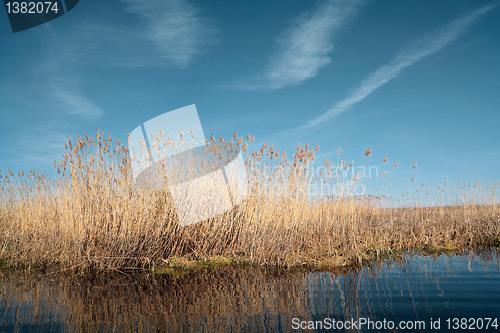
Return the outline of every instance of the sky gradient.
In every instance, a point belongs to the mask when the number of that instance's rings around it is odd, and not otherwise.
[[[101,129],[126,143],[127,132],[159,114],[195,103],[206,135],[230,137],[233,132],[256,135],[256,145],[267,142],[278,149],[292,151],[297,143],[320,144],[319,160],[328,155],[335,161],[339,145],[343,151],[341,158],[358,165],[369,162],[363,156],[366,149],[371,148],[370,163],[390,172],[391,194],[396,196],[407,191],[410,174],[415,173],[414,188],[423,185],[432,192],[447,180],[452,185],[477,182],[492,183],[500,181],[500,93],[500,2],[451,0],[429,1],[351,1],[260,1],[114,0],[106,1],[82,0],[72,11],[49,23],[14,34],[10,30],[6,13],[0,14],[0,170],[14,170],[36,168],[51,173],[54,159],[59,159],[67,136],[72,138]],[[386,155],[390,163],[381,163]],[[412,170],[415,159],[419,166]],[[398,160],[399,168],[391,168]]]

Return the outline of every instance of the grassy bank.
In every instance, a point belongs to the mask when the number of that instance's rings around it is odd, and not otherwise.
[[[478,204],[469,198],[460,206],[387,208],[383,197],[360,197],[341,191],[337,197],[311,197],[310,184],[334,183],[343,190],[360,180],[346,177],[341,171],[351,168],[338,158],[336,164],[325,160],[323,171],[312,175],[310,171],[317,149],[299,146],[291,156],[274,151],[273,147],[265,145],[255,152],[247,152],[246,141],[235,136],[228,143],[220,139],[221,146],[231,150],[238,145],[247,155],[250,190],[246,199],[230,211],[199,223],[185,227],[179,226],[172,198],[167,191],[151,190],[137,187],[131,175],[129,151],[122,144],[98,132],[96,139],[86,136],[75,142],[69,141],[63,159],[55,165],[60,175],[55,180],[36,171],[15,175],[9,171],[0,173],[0,257],[6,261],[28,265],[56,265],[61,268],[82,271],[90,269],[106,270],[169,265],[180,258],[224,258],[229,261],[255,265],[302,266],[339,266],[360,264],[371,258],[405,250],[422,249],[461,249],[485,245],[498,246],[500,239],[500,206],[496,204]]]

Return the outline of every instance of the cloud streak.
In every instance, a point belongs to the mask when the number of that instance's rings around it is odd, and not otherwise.
[[[332,108],[301,126],[302,129],[310,129],[316,127],[337,116],[347,111],[352,106],[363,100],[381,87],[395,78],[405,69],[413,65],[421,60],[438,52],[456,40],[476,21],[496,6],[494,5],[480,8],[467,15],[461,17],[453,21],[444,27],[434,32],[428,36],[415,41],[401,51],[387,64],[379,68],[373,72],[355,89],[344,99],[334,104]]]
[[[101,117],[103,113],[102,109],[98,107],[88,98],[84,95],[78,87],[78,85],[65,85],[57,83],[51,83],[50,86],[54,99],[54,104],[65,113],[69,115],[77,116],[88,119],[97,119]]]
[[[296,19],[286,32],[283,37],[278,40],[278,51],[273,55],[265,73],[266,80],[269,88],[276,89],[299,84],[317,75],[321,68],[329,64],[331,60],[329,54],[334,48],[334,37],[356,14],[361,1],[341,0],[331,0],[321,4],[313,11],[305,14]]]
[[[201,51],[200,47],[213,42],[215,34],[215,29],[213,25],[210,21],[199,16],[199,10],[191,5],[185,0],[153,0],[149,1],[137,0],[121,0],[127,5],[126,10],[139,16],[142,22],[146,36],[152,44],[156,47],[159,57],[168,62],[183,67],[187,66],[194,56],[198,55]]]

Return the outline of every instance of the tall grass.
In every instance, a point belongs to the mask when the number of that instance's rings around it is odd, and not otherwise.
[[[69,138],[62,160],[54,164],[60,176],[53,179],[34,170],[16,175],[9,171],[0,174],[0,257],[8,261],[30,265],[54,265],[74,270],[138,268],[164,264],[178,257],[203,258],[222,256],[257,264],[288,267],[306,264],[316,266],[335,266],[358,264],[377,256],[403,250],[422,248],[462,248],[486,245],[498,245],[500,237],[500,208],[498,204],[478,205],[471,198],[459,206],[389,208],[384,205],[381,198],[340,193],[336,196],[311,196],[309,190],[313,182],[335,182],[342,188],[358,180],[345,178],[339,171],[353,167],[337,159],[336,168],[327,168],[333,164],[325,160],[325,173],[311,176],[310,169],[318,149],[299,145],[290,157],[266,144],[251,153],[246,144],[254,138],[237,138],[236,133],[230,141],[220,140],[222,148],[231,149],[238,146],[248,155],[246,161],[250,185],[249,194],[243,202],[228,212],[187,227],[180,227],[172,197],[169,192],[138,187],[131,176],[129,151],[120,141],[107,138],[99,130],[95,138],[87,135],[73,143]]]

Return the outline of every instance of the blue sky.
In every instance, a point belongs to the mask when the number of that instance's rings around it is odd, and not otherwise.
[[[49,23],[15,34],[11,32],[6,13],[0,15],[0,116],[0,170],[38,168],[48,173],[63,149],[66,136],[74,137],[100,129],[126,142],[126,132],[162,113],[191,104],[196,104],[205,133],[228,137],[234,132],[255,135],[258,145],[266,141],[278,148],[292,151],[297,143],[321,144],[320,160],[328,153],[334,160],[339,146],[343,149],[342,158],[357,165],[368,162],[362,158],[366,148],[371,147],[370,164],[392,171],[389,176],[395,196],[407,190],[410,173],[416,173],[415,188],[423,184],[431,191],[448,179],[449,184],[499,181],[500,157],[500,57],[500,1],[413,1],[390,0],[384,1],[259,1],[115,0],[104,1],[82,0],[72,11]],[[385,166],[381,160],[387,155],[390,162]],[[397,159],[400,168],[391,170]],[[410,169],[416,159],[419,168]]]

